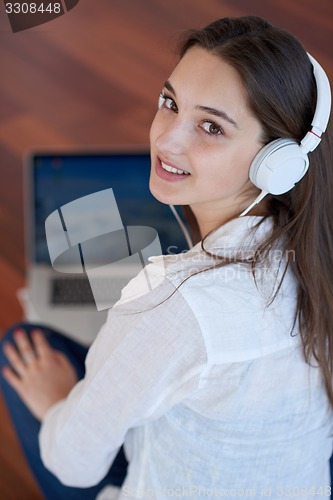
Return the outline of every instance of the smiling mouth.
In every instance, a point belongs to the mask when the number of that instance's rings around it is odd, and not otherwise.
[[[166,164],[161,161],[161,165],[164,170],[171,173],[181,175],[190,175],[189,172],[181,170],[178,169],[170,166]]]

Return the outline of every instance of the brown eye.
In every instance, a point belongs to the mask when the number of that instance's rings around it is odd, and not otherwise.
[[[203,130],[209,135],[219,135],[223,134],[223,131],[221,127],[215,123],[214,122],[206,121],[202,123],[202,126]]]
[[[221,132],[220,128],[213,124],[212,123],[209,127],[209,132],[212,134],[217,134]]]
[[[173,111],[177,112],[178,110],[177,106],[173,100],[172,99],[170,105],[169,109],[171,109]]]
[[[171,110],[175,112],[179,111],[178,110],[177,106],[173,99],[166,97],[165,102],[165,106],[166,108]]]
[[[174,112],[178,112],[178,108],[174,100],[170,97],[164,94],[161,94],[160,97],[160,101],[161,105],[159,105],[159,107],[163,107],[168,109]],[[162,101],[163,99],[163,103]]]

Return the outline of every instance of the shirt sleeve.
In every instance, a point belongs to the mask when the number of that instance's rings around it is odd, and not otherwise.
[[[158,418],[170,408],[184,400],[197,388],[201,372],[206,361],[205,347],[200,328],[189,306],[181,295],[165,278],[156,288],[131,301],[123,294],[123,300],[110,311],[106,322],[88,353],[86,361],[86,375],[73,389],[67,398],[54,406],[48,411],[42,424],[40,435],[41,456],[45,466],[65,484],[71,486],[88,487],[98,483],[106,474],[129,429],[142,425],[146,422]],[[140,283],[144,278],[142,273],[129,285],[128,290],[140,289]]]

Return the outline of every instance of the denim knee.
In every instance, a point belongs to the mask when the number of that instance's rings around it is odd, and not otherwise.
[[[52,328],[45,325],[20,322],[10,327],[3,336],[0,342],[0,368],[9,363],[3,352],[3,345],[7,342],[14,342],[14,332],[18,329],[23,329],[29,338],[31,338],[31,334],[33,330],[38,329],[42,331],[51,347],[64,353],[72,364],[77,373],[79,379],[83,378],[85,371],[84,362],[88,349],[88,348],[72,340],[64,334],[57,331]]]

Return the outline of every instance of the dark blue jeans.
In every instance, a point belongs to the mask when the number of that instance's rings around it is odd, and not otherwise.
[[[95,499],[98,493],[107,485],[121,486],[126,476],[127,468],[127,462],[122,448],[121,448],[105,478],[96,486],[88,488],[72,488],[64,485],[44,467],[40,457],[38,438],[41,423],[33,416],[14,391],[0,373],[0,384],[5,402],[7,406],[23,450],[29,465],[44,496],[48,500],[86,500]],[[84,377],[84,362],[87,352],[87,348],[52,330],[42,325],[21,324],[14,325],[6,334],[0,342],[0,368],[9,363],[2,350],[3,341],[13,341],[13,333],[16,328],[21,327],[25,329],[29,335],[36,326],[43,331],[52,347],[61,351],[66,355],[75,368],[79,378]]]

